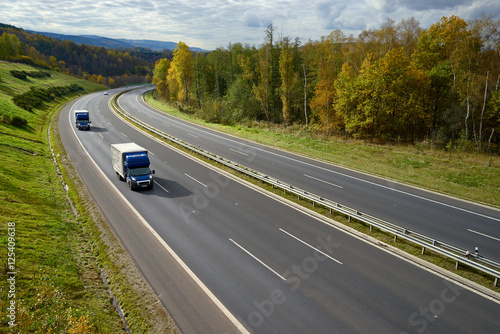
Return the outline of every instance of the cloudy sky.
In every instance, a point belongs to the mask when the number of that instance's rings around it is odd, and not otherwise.
[[[500,0],[494,0],[234,0],[54,0],[0,0],[0,22],[31,30],[77,35],[96,35],[113,38],[146,39],[175,42],[182,41],[193,47],[199,47],[210,50],[220,47],[227,47],[229,43],[240,43],[258,46],[263,42],[266,28],[271,22],[279,34],[294,39],[298,37],[304,43],[310,40],[318,40],[336,29],[342,30],[344,34],[357,36],[363,29],[379,29],[387,17],[397,22],[412,17],[418,20],[422,28],[427,28],[438,21],[444,16],[456,15],[466,20],[480,17],[483,13],[496,19],[500,19]]]

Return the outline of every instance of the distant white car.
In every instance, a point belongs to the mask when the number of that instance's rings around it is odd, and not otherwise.
[[[104,95],[108,95],[108,92],[104,92]]]

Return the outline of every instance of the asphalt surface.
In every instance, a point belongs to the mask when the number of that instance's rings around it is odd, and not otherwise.
[[[146,89],[129,92],[119,99],[120,106],[139,119],[173,136],[213,153],[244,165],[262,173],[357,210],[447,243],[472,251],[477,247],[482,255],[500,261],[500,210],[445,196],[335,166],[243,140],[186,122],[159,112],[144,103],[141,96]]]
[[[108,221],[151,285],[184,333],[235,333],[239,332],[264,333],[466,333],[475,332],[492,333],[500,329],[500,304],[460,284],[452,283],[447,274],[437,275],[387,251],[387,247],[381,247],[332,224],[326,219],[303,211],[278,198],[271,197],[140,133],[117,118],[108,108],[108,97],[97,92],[77,100],[62,111],[59,124],[61,136],[67,152],[88,188],[107,217]],[[130,191],[125,183],[117,179],[111,165],[109,144],[132,141],[150,150],[151,168],[156,170],[154,190],[140,192]],[[76,131],[71,116],[72,109],[87,109],[91,112],[92,131]]]

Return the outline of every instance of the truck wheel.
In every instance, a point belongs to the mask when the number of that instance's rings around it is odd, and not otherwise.
[[[129,187],[130,190],[134,190],[132,183],[132,182],[129,181],[128,183]]]
[[[117,178],[121,181],[123,181],[123,179],[119,173],[117,171],[116,174]]]

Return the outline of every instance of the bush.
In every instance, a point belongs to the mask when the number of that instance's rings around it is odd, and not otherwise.
[[[64,96],[64,95],[76,92],[82,91],[85,89],[77,84],[72,84],[68,86],[57,86],[43,89],[43,88],[30,87],[30,91],[22,94],[15,95],[13,98],[13,102],[19,107],[26,110],[31,112],[33,108],[37,108],[43,105],[43,102],[49,101],[53,101],[55,98]]]
[[[29,123],[25,119],[21,117],[16,115],[17,116],[12,117],[10,124],[17,127],[23,127]]]
[[[16,115],[12,117],[9,115],[2,115],[1,120],[1,122],[7,124],[12,125],[18,127],[23,127],[27,125],[28,124],[27,120],[21,117]]]
[[[32,72],[28,72],[27,75],[34,78],[40,78],[51,77],[51,74],[49,72],[43,71],[30,71]]]
[[[25,71],[11,70],[10,72],[13,77],[14,75],[14,77],[22,80],[26,80],[27,76],[27,73]]]

